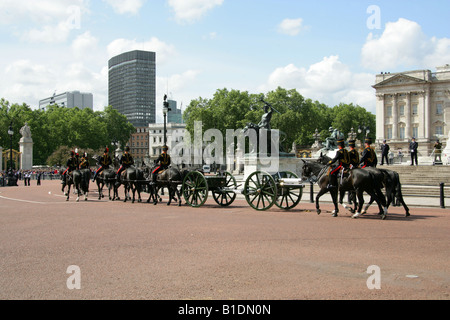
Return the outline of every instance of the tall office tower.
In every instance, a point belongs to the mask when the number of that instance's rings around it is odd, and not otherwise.
[[[127,52],[114,57],[109,60],[109,104],[119,112],[127,117],[128,121],[136,127],[147,127],[151,123],[155,123],[156,119],[156,53],[152,52],[135,50],[136,51]]]
[[[177,108],[177,102],[173,100],[168,100],[170,110],[167,115],[167,123],[175,123],[179,124],[183,123],[182,114],[182,110]]]

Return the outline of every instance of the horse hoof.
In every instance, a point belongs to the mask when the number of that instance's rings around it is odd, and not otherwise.
[[[360,214],[362,213],[357,212],[356,214],[352,215],[352,218],[356,219],[357,218],[362,215]]]
[[[319,216],[321,214],[321,210],[319,209],[316,211]]]
[[[408,211],[406,214],[406,217],[409,217],[410,215],[410,213]]]

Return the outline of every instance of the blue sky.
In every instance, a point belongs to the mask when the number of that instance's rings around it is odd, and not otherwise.
[[[11,102],[26,103],[35,109],[39,100],[56,93],[77,90],[94,93],[94,108],[101,111],[107,103],[107,62],[113,55],[136,49],[155,51],[157,55],[157,106],[161,108],[164,92],[184,106],[197,97],[210,98],[218,88],[236,89],[253,93],[265,93],[279,86],[289,89],[294,88],[306,97],[333,106],[341,102],[358,104],[373,112],[375,107],[374,83],[376,74],[383,71],[395,72],[419,69],[431,69],[450,62],[450,23],[448,18],[450,0],[419,1],[415,0],[375,1],[352,0],[342,1],[246,0],[54,0],[1,0],[0,5],[0,40],[2,44],[0,64],[0,95]]]

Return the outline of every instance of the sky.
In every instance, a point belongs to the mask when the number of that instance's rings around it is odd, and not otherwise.
[[[343,103],[357,104],[375,114],[375,75],[381,72],[397,72],[420,69],[435,70],[437,66],[450,64],[450,0],[397,0],[393,1],[337,0],[306,1],[302,0],[32,0],[0,0],[0,97],[12,103],[25,103],[36,110],[39,100],[68,91],[91,92],[94,97],[94,110],[103,110],[108,104],[108,60],[115,55],[132,50],[156,51],[157,101],[157,121],[161,122],[163,97],[166,93],[184,109],[194,98],[212,98],[217,89],[232,89],[254,93],[266,93],[280,87],[296,90],[306,98],[319,101],[331,107]]]

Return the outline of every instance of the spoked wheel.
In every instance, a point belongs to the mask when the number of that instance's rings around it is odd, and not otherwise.
[[[278,185],[278,190],[277,199],[275,204],[282,209],[289,210],[293,208],[298,205],[301,200],[303,192],[303,188],[293,187]],[[297,174],[290,172],[282,172],[280,174],[282,178],[298,178]]]
[[[256,210],[261,211],[267,210],[271,208],[275,203],[277,198],[277,188],[276,183],[273,177],[269,174],[261,171],[258,171],[251,174],[247,179],[245,183],[243,192],[245,196],[247,202],[250,206]]]
[[[206,201],[208,196],[208,185],[204,175],[197,171],[191,171],[185,178],[183,182],[183,195],[185,200],[187,204],[193,207],[199,207],[203,205]]]
[[[213,191],[212,192],[213,197],[217,204],[223,207],[225,207],[231,205],[234,201],[236,197],[236,193],[232,190],[236,189],[237,185],[236,178],[228,172],[224,172],[225,178],[225,184],[217,190]]]

